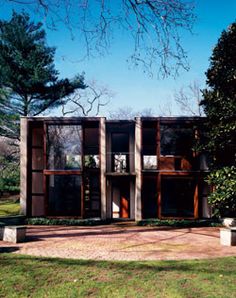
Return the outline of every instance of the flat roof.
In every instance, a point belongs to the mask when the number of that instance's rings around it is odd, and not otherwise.
[[[153,117],[134,117],[134,119],[111,119],[104,117],[69,117],[41,116],[21,116],[22,119],[27,119],[31,121],[59,121],[63,122],[88,121],[98,121],[101,119],[105,119],[106,123],[132,123],[139,119],[142,121],[158,121],[156,120],[163,121],[171,121],[169,122],[176,121],[202,121],[206,119],[206,117],[194,116],[175,116],[167,117],[163,116]]]

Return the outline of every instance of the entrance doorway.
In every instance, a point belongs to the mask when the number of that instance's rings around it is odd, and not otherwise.
[[[130,181],[124,178],[115,178],[117,179],[112,181],[112,218],[130,218]]]

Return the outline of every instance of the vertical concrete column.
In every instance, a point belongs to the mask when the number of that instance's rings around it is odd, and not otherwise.
[[[135,220],[141,220],[142,216],[141,205],[141,121],[140,117],[138,117],[134,119],[136,119],[135,128],[135,163],[136,175],[135,194]]]
[[[21,214],[26,215],[27,213],[27,185],[28,181],[27,176],[28,153],[28,122],[27,118],[21,118],[20,123],[21,127],[20,128],[20,202]]]
[[[101,183],[101,217],[102,219],[106,219],[106,176],[105,177],[106,169],[106,133],[105,118],[101,118],[100,121],[100,171],[101,177],[100,175]]]

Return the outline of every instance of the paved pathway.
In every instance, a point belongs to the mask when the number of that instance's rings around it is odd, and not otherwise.
[[[221,246],[219,238],[219,228],[186,228],[182,229],[178,228],[158,227],[140,227],[129,224],[120,224],[92,227],[75,227],[53,226],[28,226],[27,231],[27,242],[23,243],[15,244],[0,241],[0,252],[7,251],[11,251],[15,253],[38,256],[71,258],[80,259],[108,260],[156,260],[191,259],[212,258],[226,256],[236,256],[236,246],[233,247]]]

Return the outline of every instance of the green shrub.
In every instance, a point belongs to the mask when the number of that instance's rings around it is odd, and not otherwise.
[[[204,220],[205,219],[195,220],[188,220],[182,219],[184,220],[166,219],[165,220],[159,219],[145,219],[138,222],[137,221],[137,225],[142,226],[161,226],[178,227],[182,228],[181,227],[185,228],[190,227],[215,227],[222,226],[222,224],[217,220],[208,219]]]
[[[97,225],[108,224],[109,222],[110,221],[99,219],[61,219],[40,217],[37,217],[33,218],[29,218],[25,221],[27,221],[27,224],[34,225],[56,225],[75,226],[93,226]]]
[[[235,165],[230,167],[224,167],[218,170],[216,170],[209,174],[207,181],[210,185],[212,185],[214,189],[212,193],[208,196],[208,200],[211,205],[213,209],[213,215],[218,216],[229,216],[236,217],[236,169]]]

